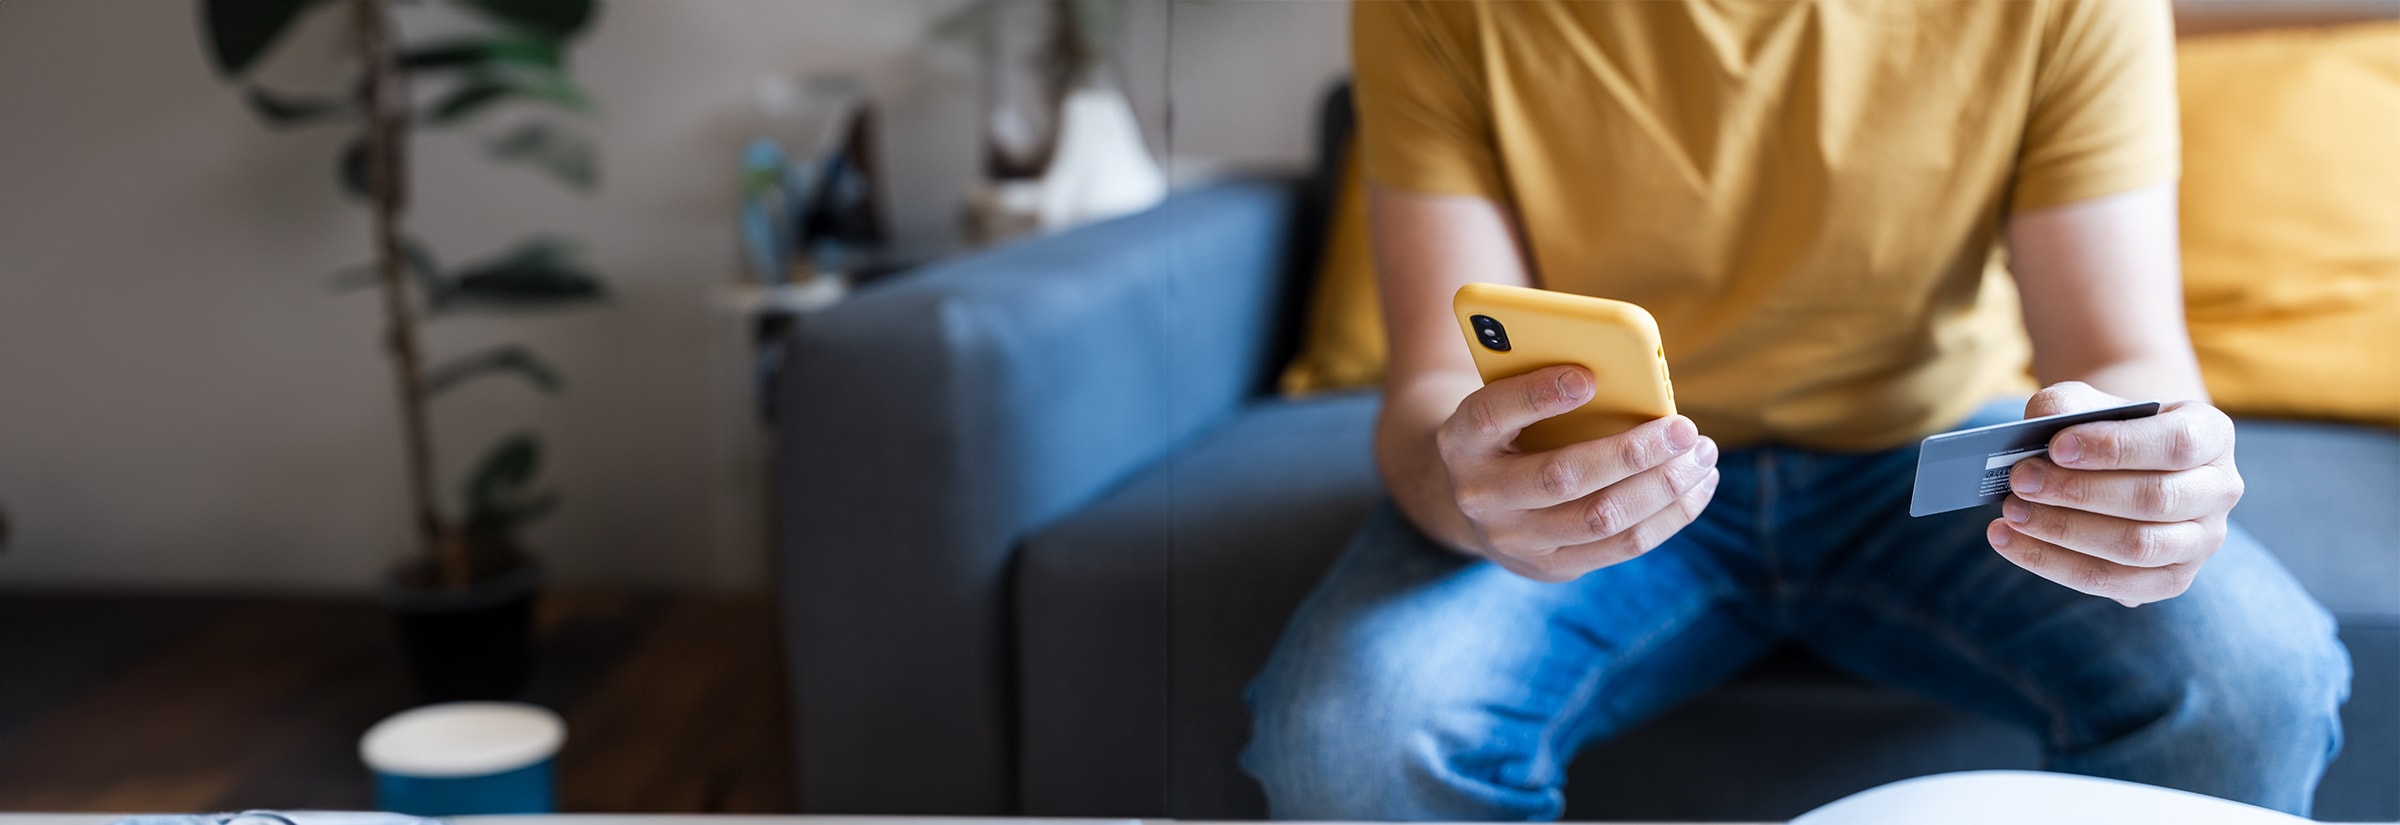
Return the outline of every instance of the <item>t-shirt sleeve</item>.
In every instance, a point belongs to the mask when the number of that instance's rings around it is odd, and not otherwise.
[[[2060,0],[2046,36],[2010,198],[2013,212],[2080,202],[2175,180],[2180,168],[2172,15],[2168,0]]]
[[[1487,104],[1477,64],[1473,5],[1409,0],[1353,2],[1352,58],[1355,76],[1354,99],[1359,121],[1358,146],[1367,179],[1395,189],[1429,193],[1503,197]]]

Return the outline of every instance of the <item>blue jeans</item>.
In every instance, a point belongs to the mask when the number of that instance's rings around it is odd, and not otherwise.
[[[1917,448],[1839,455],[1776,446],[1725,451],[1720,488],[1701,518],[1651,553],[1564,584],[1543,584],[1437,547],[1387,505],[1374,516],[1294,617],[1264,671],[1249,689],[1254,735],[1241,763],[1263,785],[1274,817],[1306,819],[1554,819],[1562,812],[1564,768],[1582,745],[1619,732],[1734,675],[1780,641],[1794,641],[1841,669],[2018,724],[2040,737],[2048,768],[2190,790],[2305,815],[2322,772],[2340,746],[2338,707],[2347,697],[2351,668],[2330,616],[2259,543],[2237,528],[2183,596],[2134,609],[2072,591],[2017,568],[1989,548],[1983,536],[1997,505],[1916,519],[1906,514]],[[2017,419],[2019,406],[1995,403],[1962,427]]]

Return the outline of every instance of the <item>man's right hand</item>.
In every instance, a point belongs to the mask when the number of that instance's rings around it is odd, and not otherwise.
[[[1588,372],[1580,367],[1558,366],[1496,381],[1468,395],[1435,433],[1435,443],[1448,473],[1457,506],[1473,528],[1479,553],[1512,572],[1542,581],[1563,582],[1640,555],[1657,546],[1699,517],[1719,484],[1717,444],[1699,434],[1690,418],[1667,416],[1613,436],[1536,453],[1519,452],[1512,444],[1526,425],[1574,410],[1590,398],[1594,385]]]

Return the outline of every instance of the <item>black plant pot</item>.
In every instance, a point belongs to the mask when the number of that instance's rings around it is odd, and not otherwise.
[[[421,567],[402,566],[386,579],[382,599],[394,615],[398,636],[418,690],[426,702],[512,699],[524,685],[532,665],[532,617],[540,579],[539,566],[521,555],[510,568],[459,589],[429,584]]]

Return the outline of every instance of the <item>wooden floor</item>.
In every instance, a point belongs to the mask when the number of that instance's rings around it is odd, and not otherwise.
[[[84,597],[0,594],[0,811],[111,812],[192,812],[249,809],[362,809],[372,807],[370,779],[355,754],[358,737],[374,722],[414,703],[384,611],[369,600]],[[541,605],[536,671],[524,699],[560,711],[570,731],[557,763],[560,809],[572,812],[780,812],[793,810],[791,762],[781,655],[772,605],[763,598],[673,597],[581,593],[551,596]]]

